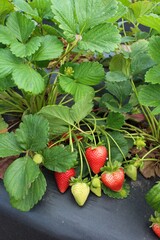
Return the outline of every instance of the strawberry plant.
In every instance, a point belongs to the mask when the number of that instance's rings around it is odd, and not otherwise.
[[[45,193],[47,184],[44,168],[50,170],[61,194],[70,191],[79,207],[88,203],[91,192],[98,197],[105,195],[112,198],[121,199],[126,198],[130,192],[129,181],[136,181],[139,172],[148,178],[152,176],[160,176],[159,168],[160,148],[160,100],[159,96],[160,88],[160,8],[159,1],[99,0],[34,0],[30,1],[20,0],[1,0],[0,11],[0,147],[0,176],[9,195],[11,205],[22,211],[28,211],[41,200]],[[146,195],[146,200],[155,211],[159,212],[160,194],[159,196],[160,185],[158,181]],[[153,231],[159,232],[158,212],[155,218],[151,217]],[[8,116],[13,118],[8,121]]]

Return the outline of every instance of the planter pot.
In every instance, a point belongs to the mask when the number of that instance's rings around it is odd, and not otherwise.
[[[137,182],[129,182],[131,189],[129,197],[122,200],[111,199],[104,195],[100,198],[90,194],[89,198],[83,207],[79,207],[74,200],[69,189],[66,193],[62,194],[57,191],[57,188],[54,182],[52,173],[48,172],[46,174],[48,184],[47,191],[43,198],[30,212],[26,213],[21,212],[11,207],[9,201],[8,195],[5,191],[2,180],[0,183],[0,211],[1,215],[0,220],[0,240],[10,240],[8,239],[25,240],[75,240],[122,240],[156,240],[157,238],[149,227],[150,224],[148,220],[153,211],[150,209],[145,200],[145,193],[151,188],[155,182],[155,180],[146,180],[139,174]]]

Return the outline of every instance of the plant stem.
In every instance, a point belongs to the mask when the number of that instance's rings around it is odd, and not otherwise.
[[[82,180],[83,174],[83,159],[80,145],[78,141],[77,140],[77,145],[79,153],[80,159],[81,168],[80,171],[80,177]]]
[[[83,156],[84,156],[85,161],[89,172],[90,178],[92,178],[91,170],[85,155],[85,153],[83,149],[83,144],[80,142],[81,147]]]
[[[160,148],[160,145],[157,146],[153,148],[144,155],[141,159],[141,160],[146,159],[144,158],[150,154],[150,153],[159,148]]]
[[[131,79],[132,88],[135,94],[138,101],[140,107],[142,111],[145,116],[151,130],[153,136],[156,138],[156,129],[155,124],[152,123],[154,122],[153,119],[152,114],[151,116],[149,112],[148,114],[148,109],[143,106],[142,105],[139,101],[137,90],[134,83],[133,79]]]

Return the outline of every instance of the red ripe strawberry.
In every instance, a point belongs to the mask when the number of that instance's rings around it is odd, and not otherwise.
[[[103,167],[107,158],[108,154],[107,150],[105,146],[98,146],[94,148],[92,147],[87,148],[85,153],[86,157],[87,160],[89,165],[94,173],[97,174],[100,172],[101,167]]]
[[[117,192],[121,190],[124,182],[124,172],[123,168],[118,168],[117,170],[110,172],[106,172],[108,171],[103,172],[101,176],[101,179],[105,186],[106,186],[113,191],[116,191]]]
[[[155,223],[152,225],[152,229],[156,235],[160,238],[160,224],[159,223]]]
[[[69,182],[72,176],[73,178],[76,174],[75,170],[76,169],[72,168],[70,169],[65,172],[54,172],[54,176],[56,181],[57,186],[60,192],[63,193],[67,190],[69,186]]]

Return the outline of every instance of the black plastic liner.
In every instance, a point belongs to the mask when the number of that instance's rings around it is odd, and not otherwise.
[[[148,205],[145,200],[145,195],[151,187],[155,183],[155,179],[151,180],[146,180],[139,174],[137,182],[129,181],[131,191],[129,197],[122,200],[112,199],[104,195],[100,199],[94,195],[92,193],[83,207],[79,207],[74,200],[69,188],[66,193],[62,194],[57,190],[52,173],[47,173],[47,180],[48,184],[47,191],[43,198],[31,211],[26,213],[18,211],[10,206],[8,194],[4,188],[2,180],[0,183],[0,240],[154,240],[158,239],[149,227],[150,225],[149,218],[153,211]]]

